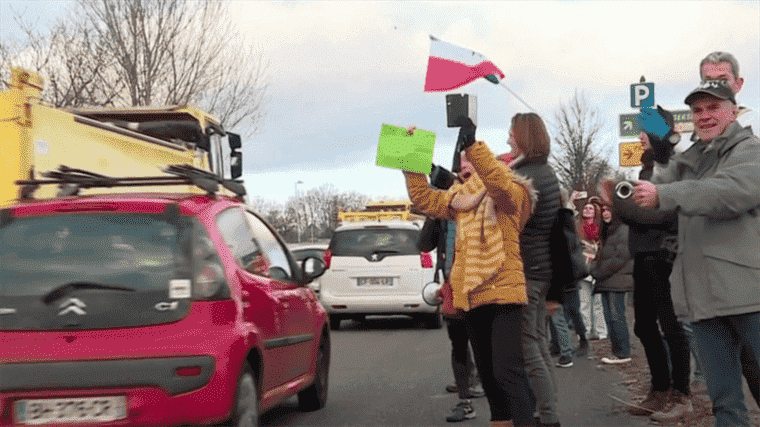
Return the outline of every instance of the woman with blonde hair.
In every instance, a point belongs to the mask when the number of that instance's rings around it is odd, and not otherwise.
[[[425,174],[405,172],[408,194],[415,207],[430,217],[442,218],[456,221],[455,255],[450,278],[453,305],[465,320],[477,366],[491,411],[491,425],[495,427],[534,426],[533,412],[535,404],[525,370],[521,341],[522,308],[528,303],[525,278],[519,245],[519,234],[530,217],[534,201],[530,184],[519,177],[503,162],[499,161],[484,143],[474,141],[475,127],[470,119],[459,129],[462,154],[460,175],[461,180],[446,191],[429,187]]]

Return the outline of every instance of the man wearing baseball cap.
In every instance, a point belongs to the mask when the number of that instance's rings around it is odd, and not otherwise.
[[[725,80],[708,80],[703,82],[685,98],[692,112],[697,140],[689,149],[672,157],[666,169],[652,177],[652,182],[642,181],[636,184],[633,198],[641,208],[679,213],[678,252],[670,278],[672,297],[675,311],[679,319],[693,323],[694,335],[718,426],[749,426],[751,422],[744,402],[739,355],[741,345],[746,345],[757,359],[760,355],[760,226],[760,138],[753,135],[750,127],[743,127],[736,121],[738,110],[733,90]]]

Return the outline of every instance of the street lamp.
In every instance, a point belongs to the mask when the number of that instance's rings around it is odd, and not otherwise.
[[[298,202],[299,202],[298,188],[298,184],[303,184],[303,181],[299,180],[294,184],[295,197],[296,199],[296,219],[297,237],[298,243],[301,243],[300,232],[300,219]]]

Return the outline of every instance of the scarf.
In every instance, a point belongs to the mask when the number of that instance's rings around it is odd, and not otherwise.
[[[593,222],[589,223],[583,223],[583,231],[585,236],[587,240],[595,241],[599,239],[600,230],[596,223]]]
[[[454,184],[459,186],[449,206],[457,213],[457,242],[464,246],[460,253],[461,257],[458,261],[459,266],[463,266],[465,278],[462,291],[468,293],[491,278],[502,266],[506,258],[503,247],[503,236],[497,218],[493,199],[488,195],[484,185],[476,173],[463,184]]]

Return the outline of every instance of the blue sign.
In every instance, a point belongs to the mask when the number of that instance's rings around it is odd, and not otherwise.
[[[654,83],[636,83],[631,85],[631,107],[635,108],[654,107]]]

